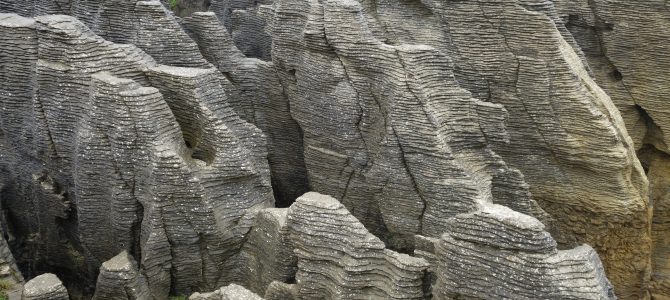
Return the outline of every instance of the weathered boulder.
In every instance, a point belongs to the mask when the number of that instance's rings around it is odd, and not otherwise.
[[[189,298],[191,300],[260,300],[264,299],[241,286],[234,284],[229,285],[221,288],[213,292],[207,293],[196,293],[192,294]]]
[[[32,279],[25,284],[23,290],[22,300],[68,300],[69,298],[67,290],[57,276],[51,273],[47,273],[38,276]]]

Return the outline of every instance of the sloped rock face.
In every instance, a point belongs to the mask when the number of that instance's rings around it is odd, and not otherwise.
[[[590,247],[585,245],[569,250],[557,250],[555,241],[537,220],[499,205],[492,205],[474,213],[460,215],[449,220],[449,230],[440,239],[436,247],[436,252],[439,259],[437,274],[437,282],[433,291],[435,299],[452,299],[462,297],[487,298],[544,299],[615,299],[613,288],[605,276],[602,266],[596,252]]]
[[[550,223],[549,217],[531,198],[522,176],[517,170],[510,168],[489,147],[489,141],[504,142],[507,138],[504,127],[506,112],[502,106],[476,100],[455,81],[449,59],[433,47],[417,45],[388,45],[375,38],[357,3],[352,1],[329,1],[321,2],[297,1],[277,4],[274,26],[274,61],[291,102],[291,113],[304,131],[305,158],[310,184],[313,190],[340,198],[345,206],[375,234],[397,249],[411,249],[415,234],[437,237],[445,230],[445,221],[456,214],[476,210],[480,204],[492,201],[508,204],[519,210],[536,216]],[[298,8],[304,9],[301,13],[294,12]]]
[[[303,143],[300,128],[291,116],[288,98],[280,82],[272,62],[263,61],[256,58],[248,58],[236,47],[227,31],[212,12],[195,13],[190,17],[184,19],[183,24],[187,31],[195,40],[206,59],[217,67],[231,81],[234,106],[241,109],[236,110],[241,117],[257,126],[266,134],[268,147],[268,160],[271,167],[274,190],[278,206],[285,207],[298,197],[308,191],[307,175],[303,158]]]
[[[3,136],[3,202],[11,217],[19,258],[39,262],[27,269],[31,271],[58,269],[73,283],[89,284],[100,263],[125,250],[141,258],[140,267],[147,278],[153,298],[164,299],[170,291],[186,294],[200,288],[217,288],[223,262],[237,252],[256,212],[273,204],[264,140],[261,131],[240,119],[228,104],[216,70],[159,66],[147,55],[135,47],[114,44],[96,36],[74,18],[62,16],[39,17],[34,21],[13,15],[2,15],[3,29],[20,27],[18,41],[30,41],[34,51],[33,62],[3,69],[10,78],[15,71],[27,80],[10,88],[22,91],[18,102],[12,91],[3,90],[3,128],[22,127],[24,132],[12,131]],[[3,52],[12,55],[16,45],[2,44]]]
[[[627,60],[618,36],[633,36],[628,24],[649,24],[627,16],[633,11],[648,12],[663,20],[652,4],[625,4],[619,1],[539,1],[529,0],[429,1],[305,0],[249,1],[212,0],[211,12],[200,12],[179,20],[158,1],[19,1],[0,0],[0,12],[15,12],[32,18],[0,13],[0,79],[7,83],[0,86],[0,195],[8,239],[26,278],[53,271],[63,278],[73,298],[90,298],[97,277],[96,298],[167,298],[169,294],[193,295],[197,299],[256,299],[263,294],[267,299],[434,298],[614,299],[605,269],[621,299],[645,298],[649,284],[654,249],[652,292],[657,299],[667,296],[666,189],[666,150],[663,133],[662,82],[651,77],[663,73],[664,58],[649,66],[650,51],[663,48],[655,43],[641,48],[637,61]],[[651,180],[654,218],[652,223],[647,180],[634,152],[645,161]],[[662,40],[663,36],[645,28],[636,43]],[[624,119],[597,83],[601,84],[624,113]],[[636,115],[625,111],[634,104]]]
[[[296,275],[297,287],[300,299],[345,299],[368,298],[391,299],[424,299],[423,281],[428,264],[425,260],[398,253],[387,249],[380,239],[369,233],[365,227],[349,213],[345,207],[334,198],[313,192],[301,196],[289,209],[288,220],[290,235],[298,260],[298,271]]]
[[[621,118],[609,98],[592,80],[583,62],[583,58],[551,3],[539,1],[368,2],[338,1],[282,1],[274,3],[275,13],[271,29],[273,33],[273,61],[283,75],[291,103],[291,113],[304,130],[305,158],[311,186],[314,190],[339,197],[346,206],[376,234],[397,247],[394,232],[415,233],[438,238],[446,227],[439,220],[476,208],[466,205],[479,202],[491,191],[503,191],[516,198],[524,194],[525,181],[539,205],[557,221],[552,229],[561,247],[573,247],[583,243],[591,244],[598,250],[615,285],[625,297],[641,297],[648,279],[651,244],[647,182]],[[491,194],[493,201],[546,220],[530,201],[523,201],[528,209],[523,210]],[[509,169],[502,175],[487,171],[485,166],[500,165],[491,150],[503,157]],[[460,102],[454,101],[459,90],[471,92]],[[509,135],[505,135],[501,125],[506,122]],[[463,108],[470,100],[472,113]],[[465,173],[474,183],[458,177]],[[526,177],[521,179],[514,168],[518,168]]]
[[[652,233],[653,241],[653,252],[652,295],[656,297],[670,296],[669,244],[668,209],[670,202],[667,193],[668,181],[668,139],[667,134],[670,124],[667,106],[670,59],[668,55],[669,29],[668,9],[667,4],[657,1],[630,2],[626,1],[555,1],[560,15],[565,21],[568,28],[583,51],[596,81],[608,94],[619,109],[637,149],[639,157],[649,176],[653,209]]]

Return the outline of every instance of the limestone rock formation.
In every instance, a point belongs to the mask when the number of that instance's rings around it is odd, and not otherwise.
[[[667,4],[661,1],[566,1],[554,1],[559,14],[565,21],[567,27],[584,53],[596,82],[605,90],[620,111],[629,132],[633,140],[640,159],[649,177],[653,212],[652,227],[653,251],[652,270],[652,297],[670,297],[670,272],[668,260],[670,259],[670,217],[669,213],[670,201],[667,178],[670,174],[665,171],[670,167],[667,131],[670,129],[670,118],[667,101],[669,96],[670,56],[666,54],[670,49],[670,12]]]
[[[544,229],[544,225],[532,217],[515,212],[504,206],[490,205],[478,212],[459,215],[449,220],[449,229],[440,239],[436,246],[436,255],[439,259],[436,282],[433,292],[435,299],[484,298],[508,299],[616,299],[611,285],[607,279],[597,254],[591,247],[585,245],[569,250],[556,250],[556,242]]]
[[[665,133],[668,126],[668,7],[660,1],[586,0],[478,0],[474,1],[392,0],[211,0],[209,11],[178,18],[160,1],[114,0],[0,0],[0,223],[16,260],[0,245],[0,275],[19,268],[30,281],[25,290],[37,297],[69,297],[57,277],[37,274],[54,272],[63,280],[73,299],[165,299],[170,295],[192,295],[191,299],[340,299],[363,298],[408,299],[495,298],[538,299],[662,299],[670,297],[668,217],[670,162]]]
[[[146,278],[138,272],[138,266],[133,258],[125,251],[103,263],[100,270],[93,299],[102,299],[137,300],[150,298],[149,290]]]
[[[475,99],[455,81],[451,60],[435,48],[423,45],[389,45],[375,37],[357,1],[282,1],[275,7],[273,61],[279,71],[290,101],[292,115],[302,128],[306,163],[311,189],[338,197],[347,208],[373,232],[395,249],[412,249],[415,234],[438,237],[444,232],[446,219],[457,214],[476,210],[479,204],[491,202],[502,203],[551,223],[550,219],[531,197],[521,173],[509,167],[490,148],[489,143],[503,143],[507,138],[504,126],[506,111],[502,106]]]
[[[230,260],[231,264],[224,267],[228,271],[223,275],[224,281],[237,283],[246,287],[251,291],[259,295],[264,295],[272,282],[294,282],[297,265],[297,259],[293,252],[294,248],[289,239],[289,230],[287,222],[287,209],[269,208],[260,211],[255,217],[254,222],[239,253],[235,258]]]
[[[190,17],[184,19],[183,24],[189,33],[197,43],[206,59],[217,67],[232,83],[232,92],[231,103],[241,117],[259,127],[266,134],[268,147],[268,160],[271,168],[273,184],[278,206],[285,207],[298,197],[308,191],[307,178],[303,156],[303,145],[300,126],[291,117],[288,98],[280,82],[273,63],[254,58],[247,57],[236,47],[227,31],[212,12],[205,13],[195,13]]]
[[[649,259],[651,244],[647,182],[621,118],[609,98],[589,76],[582,57],[550,1],[395,1],[380,3],[373,1],[284,1],[275,2],[273,23],[273,60],[287,86],[292,114],[304,131],[305,158],[311,186],[314,190],[339,197],[346,206],[376,234],[393,244],[394,232],[414,233],[437,238],[446,228],[438,221],[475,208],[455,205],[465,199],[487,198],[488,190],[502,192],[513,199],[524,194],[526,182],[533,198],[554,218],[543,218],[531,200],[522,201],[525,211],[511,205],[520,202],[499,200],[493,195],[493,201],[539,218],[556,220],[556,228],[550,228],[562,247],[573,247],[586,242],[598,250],[617,289],[626,297],[642,297],[650,268]],[[507,170],[496,174],[481,166],[500,165],[491,150],[503,157]],[[456,180],[448,164],[473,178],[475,185]],[[457,90],[469,91],[460,102],[452,102]],[[440,151],[450,153],[438,168]],[[498,181],[507,184],[506,188],[496,188]],[[472,114],[464,109],[471,100]],[[465,116],[479,115],[478,119],[468,120]],[[523,180],[514,173],[523,172]],[[387,229],[392,237],[384,237]]]
[[[22,300],[68,300],[69,298],[66,288],[64,287],[62,283],[56,275],[50,273],[46,273],[38,276],[25,283],[22,298]]]
[[[232,284],[221,288],[213,292],[207,293],[195,293],[188,298],[194,300],[260,300],[264,299],[241,286],[234,284]]]
[[[288,224],[291,238],[298,260],[298,270],[296,276],[297,288],[300,299],[349,299],[368,298],[391,299],[424,299],[423,285],[428,264],[424,259],[416,258],[387,249],[382,241],[373,235],[334,198],[313,192],[309,192],[297,199],[288,211]]]
[[[3,204],[13,217],[16,246],[25,259],[39,262],[29,267],[35,271],[57,268],[74,284],[86,285],[94,282],[99,265],[124,250],[140,258],[140,267],[146,276],[154,299],[164,299],[170,291],[185,294],[197,289],[218,287],[224,261],[237,253],[257,211],[273,205],[264,140],[261,131],[240,119],[225,100],[225,95],[217,70],[159,66],[147,55],[135,47],[110,43],[97,36],[72,17],[58,16],[37,17],[35,21],[13,15],[1,15],[3,28],[11,31],[16,41],[28,44],[2,43],[3,51],[10,58],[22,51],[27,62],[2,68],[5,77],[23,76],[26,80],[2,89],[3,129],[22,128],[3,135],[3,194],[8,197]]]

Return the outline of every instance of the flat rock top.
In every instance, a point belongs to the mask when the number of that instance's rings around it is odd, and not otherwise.
[[[181,77],[196,77],[204,75],[211,74],[215,73],[217,71],[214,69],[193,68],[187,67],[179,67],[164,65],[160,65],[152,69],[158,72],[166,73],[168,74]]]
[[[109,260],[104,262],[102,265],[103,269],[115,272],[129,272],[132,268],[131,259],[125,250],[121,253]]]
[[[250,291],[243,287],[236,284],[231,284],[227,286],[220,289],[223,299],[248,300],[261,300],[262,298]]]
[[[31,18],[27,18],[14,14],[0,13],[0,27],[8,27],[13,28],[24,27],[28,27],[33,28],[35,24],[35,20]]]
[[[28,282],[24,285],[24,295],[29,296],[41,295],[47,293],[49,293],[59,288],[59,286],[62,286],[62,283],[59,278],[55,275],[50,273],[46,273],[38,276],[34,278]]]

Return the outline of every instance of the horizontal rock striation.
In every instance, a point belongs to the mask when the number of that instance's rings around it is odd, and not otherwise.
[[[136,261],[125,251],[102,264],[98,278],[95,293],[92,299],[108,299],[133,300],[150,299],[149,288],[145,276],[139,273]]]
[[[459,215],[449,221],[449,230],[437,241],[436,252],[439,259],[437,274],[437,282],[433,291],[435,299],[481,298],[548,299],[616,299],[611,285],[607,279],[597,254],[591,247],[585,245],[569,250],[556,250],[556,242],[544,229],[544,225],[533,218],[513,211],[506,207],[497,205],[491,205],[478,212]]]
[[[15,130],[2,137],[4,155],[2,161],[3,201],[14,222],[15,248],[25,259],[39,262],[26,267],[35,271],[57,269],[68,278],[80,278],[69,282],[76,285],[86,285],[92,282],[101,263],[125,250],[140,258],[140,269],[147,277],[152,296],[163,300],[170,291],[183,294],[218,286],[223,262],[237,253],[257,211],[274,204],[262,131],[239,118],[227,103],[218,71],[211,69],[182,68],[157,65],[149,56],[134,46],[114,44],[99,37],[74,18],[63,16],[43,16],[33,20],[11,15],[1,15],[2,29],[25,35],[15,38],[26,45],[11,43],[2,44],[2,53],[12,57],[25,47],[33,60],[2,69],[5,77],[24,76],[25,82],[2,89],[3,128],[23,127],[27,135]]]
[[[460,213],[475,211],[483,204],[491,202],[502,203],[551,223],[550,218],[532,199],[521,173],[509,167],[490,148],[489,143],[503,143],[507,140],[504,125],[507,112],[502,106],[475,99],[456,82],[450,60],[436,48],[423,45],[391,45],[377,39],[359,4],[354,1],[283,1],[276,4],[273,25],[273,62],[278,69],[290,101],[292,115],[302,128],[308,177],[312,190],[340,198],[345,206],[374,233],[395,249],[412,249],[415,234],[438,237],[444,232],[447,219]]]
[[[332,197],[310,192],[300,197],[288,210],[288,224],[290,235],[298,260],[298,271],[296,275],[297,288],[300,299],[341,299],[364,298],[395,299],[424,299],[423,283],[428,265],[425,260],[398,253],[386,248],[381,240],[368,232],[363,225],[350,214],[345,207]]]
[[[265,295],[266,291],[273,282],[283,283],[294,282],[297,268],[297,258],[293,252],[294,248],[289,238],[289,230],[287,222],[287,209],[273,208],[260,210],[256,216],[253,224],[239,253],[235,258],[230,260],[231,264],[224,266],[227,271],[223,276],[226,282],[238,283],[259,295]]]
[[[278,206],[286,207],[299,196],[308,191],[308,185],[303,157],[303,144],[300,128],[291,116],[288,99],[283,87],[280,82],[273,63],[255,58],[248,58],[236,47],[227,31],[212,12],[198,12],[183,20],[183,24],[187,31],[197,43],[206,59],[217,67],[232,83],[231,91],[234,95],[231,99],[232,104],[243,119],[254,124],[264,132],[267,138],[268,152],[268,160],[271,168],[273,184]]]
[[[670,272],[668,261],[670,257],[670,243],[668,239],[670,230],[670,196],[667,192],[669,160],[668,138],[664,132],[668,132],[670,124],[667,100],[670,96],[667,79],[670,75],[670,55],[667,55],[670,29],[667,4],[657,1],[632,2],[628,1],[554,1],[558,12],[565,21],[566,25],[583,51],[596,81],[608,94],[621,113],[622,117],[638,151],[638,156],[646,170],[649,178],[653,208],[652,229],[653,248],[652,273],[652,297],[670,297]]]

